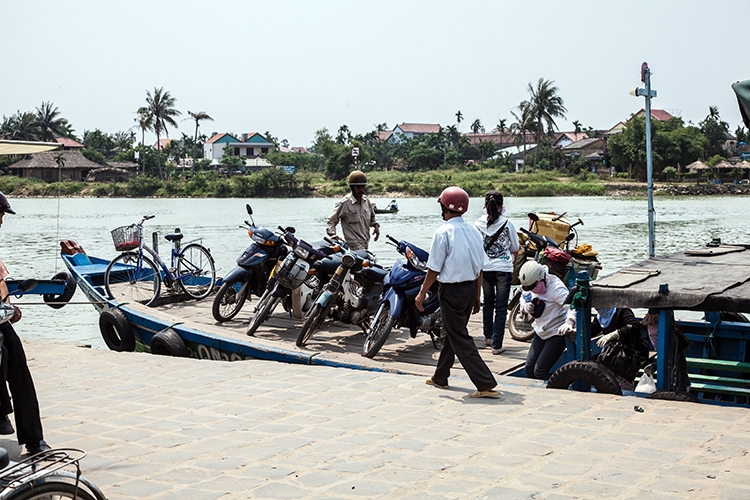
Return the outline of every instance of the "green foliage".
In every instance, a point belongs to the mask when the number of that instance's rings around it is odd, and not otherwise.
[[[139,175],[130,178],[127,184],[127,191],[129,196],[134,197],[142,197],[153,196],[162,186],[162,182],[156,177],[145,175]]]
[[[709,159],[705,162],[709,167],[713,167],[721,162],[726,160],[726,158],[718,154],[716,154]]]
[[[221,162],[222,165],[228,172],[244,170],[245,166],[245,162],[239,157],[234,155],[234,147],[228,145],[223,148],[223,152]]]
[[[88,148],[82,149],[83,156],[91,161],[92,161],[101,165],[106,165],[106,159],[104,155],[98,151],[94,149]]]
[[[704,120],[699,123],[700,129],[708,141],[705,150],[705,156],[723,155],[727,155],[724,146],[725,141],[726,143],[729,127],[728,123],[721,120],[717,107],[711,106],[709,109],[709,114]]]
[[[268,154],[266,158],[270,162],[275,166],[295,166],[298,171],[319,172],[324,171],[326,163],[325,157],[319,154],[289,153],[275,151]]]
[[[671,166],[668,166],[663,169],[662,174],[662,175],[667,183],[671,178],[675,178],[677,174],[677,170],[676,168]]]

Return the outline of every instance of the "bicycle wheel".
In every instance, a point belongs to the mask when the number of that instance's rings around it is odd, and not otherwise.
[[[198,244],[189,244],[183,248],[178,257],[177,266],[177,281],[184,292],[191,297],[197,299],[201,299],[207,297],[213,289],[216,279],[214,261],[209,251],[204,247]]]
[[[105,272],[104,281],[107,294],[110,298],[119,302],[138,302],[149,306],[153,304],[159,295],[161,283],[161,275],[155,263],[149,258],[136,252],[127,252],[121,254],[111,261]]]
[[[67,499],[74,500],[96,500],[96,497],[88,491],[79,483],[78,488],[73,484],[61,481],[52,480],[40,484],[34,485],[33,489],[22,491],[15,493],[8,498],[14,500],[62,500]]]
[[[231,282],[224,282],[215,296],[212,308],[212,313],[215,320],[219,322],[229,321],[237,315],[241,309],[246,299],[248,293],[249,285],[248,281],[235,281]]]

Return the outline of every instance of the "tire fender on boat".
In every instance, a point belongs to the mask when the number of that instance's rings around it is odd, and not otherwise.
[[[99,317],[99,325],[100,331],[105,342],[109,349],[119,352],[134,352],[136,343],[135,338],[132,328],[125,315],[120,309],[114,308],[110,308],[102,312]]]
[[[580,381],[588,383],[595,387],[598,393],[622,395],[622,390],[613,373],[607,367],[596,361],[590,360],[588,361],[572,361],[563,365],[554,372],[550,377],[548,383],[547,388],[560,389],[568,389],[569,385],[576,381]]]
[[[60,272],[53,276],[53,280],[65,280],[65,288],[62,294],[58,295],[50,294],[44,294],[43,297],[44,302],[51,308],[58,309],[64,307],[70,300],[73,296],[77,288],[76,280],[67,272]]]
[[[176,357],[189,357],[189,352],[184,342],[177,332],[173,328],[168,328],[156,333],[151,340],[150,347],[152,354]]]

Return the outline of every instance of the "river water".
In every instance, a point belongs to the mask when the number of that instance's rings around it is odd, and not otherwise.
[[[237,227],[247,218],[245,203],[252,204],[256,224],[267,227],[295,226],[298,236],[309,241],[321,239],[325,232],[325,221],[336,200],[330,199],[141,199],[76,198],[46,199],[11,199],[16,215],[6,215],[1,231],[0,256],[11,272],[11,277],[47,279],[66,268],[59,257],[59,240],[75,239],[89,255],[112,259],[116,254],[109,234],[113,228],[139,221],[142,215],[157,215],[146,223],[146,235],[156,230],[161,236],[159,245],[163,258],[169,254],[169,244],[162,236],[180,227],[188,240],[201,236],[216,260],[217,276],[222,276],[234,267],[235,259],[250,242],[246,232]],[[648,224],[645,198],[596,197],[506,198],[506,214],[517,227],[528,225],[527,213],[537,211],[567,212],[571,223],[580,217],[585,225],[577,227],[580,242],[590,243],[599,254],[606,275],[648,257]],[[721,238],[723,242],[750,243],[749,217],[750,197],[679,197],[655,199],[656,254],[664,254],[702,245],[714,238]],[[32,295],[19,300],[25,317],[15,326],[23,338],[89,344],[98,348],[106,348],[99,333],[97,313],[91,305],[72,303],[56,311],[42,304],[40,295]],[[436,201],[431,198],[399,198],[400,213],[379,216],[382,233],[410,241],[428,250],[434,230],[442,223]],[[370,245],[382,265],[389,265],[400,256],[382,239]],[[482,199],[472,199],[465,219],[472,222],[482,214]],[[86,302],[79,290],[71,301]],[[388,199],[373,199],[379,206],[386,206]]]

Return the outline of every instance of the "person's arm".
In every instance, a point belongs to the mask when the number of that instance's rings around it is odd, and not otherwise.
[[[481,295],[482,289],[483,271],[480,271],[478,277],[475,281],[477,290],[476,289],[476,294],[475,303],[472,311],[472,315],[478,313],[481,309]]]
[[[328,236],[332,237],[336,237],[336,227],[340,219],[340,213],[342,205],[342,201],[340,200],[335,204],[334,208],[327,221],[327,225],[326,232]]]
[[[415,305],[419,311],[424,311],[423,303],[425,299],[426,294],[430,289],[435,282],[437,278],[439,273],[431,269],[428,269],[426,275],[419,292],[415,298]]]

